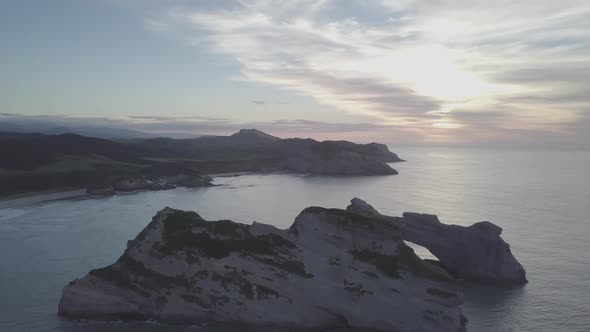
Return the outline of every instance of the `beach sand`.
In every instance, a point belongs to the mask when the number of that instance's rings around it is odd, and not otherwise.
[[[8,197],[0,200],[0,209],[7,208],[12,208],[32,205],[43,202],[48,201],[70,198],[83,196],[87,195],[85,189],[77,189],[73,190],[64,191],[42,192],[33,192],[20,195],[16,196]]]

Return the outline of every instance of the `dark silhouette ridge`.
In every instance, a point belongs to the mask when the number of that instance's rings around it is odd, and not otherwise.
[[[73,134],[47,135],[41,134],[0,133],[0,195],[5,195],[33,191],[87,187],[104,189],[122,182],[133,183],[139,187],[166,189],[173,187],[167,181],[173,176],[197,177],[202,174],[244,172],[290,172],[346,176],[398,174],[386,163],[402,161],[397,155],[389,151],[386,145],[376,143],[360,144],[344,141],[322,141],[296,138],[282,139],[255,129],[244,129],[230,136],[206,136],[189,139],[158,138],[125,140],[116,141]],[[187,178],[182,181],[173,183],[202,183],[202,179],[194,181]]]

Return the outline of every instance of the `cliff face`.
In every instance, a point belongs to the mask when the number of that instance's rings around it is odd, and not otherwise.
[[[502,228],[490,222],[485,221],[476,223],[468,227],[456,225],[449,225],[441,223],[435,215],[412,213],[404,213],[402,218],[383,216],[367,203],[355,197],[347,209],[348,211],[395,224],[403,230],[403,239],[422,246],[430,250],[432,254],[438,258],[441,265],[455,276],[462,279],[477,281],[516,283],[527,283],[526,271],[513,255],[508,244],[501,238]]]
[[[351,176],[376,175],[394,175],[399,173],[387,164],[379,160],[368,158],[362,154],[349,151],[343,151],[329,157],[324,157],[316,155],[312,153],[304,153],[290,157],[287,160],[283,165],[282,168],[287,171],[299,173],[306,173],[320,175]]]
[[[390,222],[342,210],[313,207],[303,210],[289,229],[283,230],[264,224],[243,225],[227,221],[205,221],[198,214],[166,208],[158,213],[147,227],[133,240],[118,261],[107,267],[90,271],[84,278],[75,280],[65,287],[59,306],[59,313],[68,317],[96,319],[152,319],[165,322],[203,322],[255,327],[263,326],[328,329],[346,327],[370,328],[385,331],[457,331],[463,328],[464,319],[461,313],[461,296],[445,271],[420,259],[403,242],[401,229]]]
[[[391,162],[397,162],[404,161],[395,154],[389,151],[386,145],[373,143],[363,145],[344,141],[327,141],[319,142],[312,140],[286,139],[274,144],[281,146],[280,150],[283,155],[284,162],[280,168],[293,172],[327,175],[353,176],[358,175],[385,175],[398,174],[398,172],[386,163]]]

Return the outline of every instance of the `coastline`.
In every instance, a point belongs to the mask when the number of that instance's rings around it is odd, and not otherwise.
[[[49,201],[73,198],[86,196],[91,197],[97,197],[94,195],[88,194],[86,188],[72,188],[68,189],[59,189],[20,193],[3,197],[0,197],[0,209],[25,207],[44,202]],[[259,172],[253,171],[249,171],[245,172],[232,172],[208,174],[215,182],[215,178],[225,178],[252,175],[270,175],[277,174],[312,175],[308,173],[301,173],[286,171],[263,171]],[[145,190],[129,191],[127,194],[131,194],[143,191]]]
[[[306,174],[304,173],[300,173],[288,171],[284,171],[278,170],[280,171],[260,171],[234,172],[220,173],[206,174],[209,176],[214,179],[217,178],[236,177],[250,175],[264,175],[285,174]]]
[[[14,208],[33,205],[38,203],[55,200],[86,196],[86,189],[76,188],[78,189],[62,190],[53,190],[37,192],[32,192],[9,196],[0,199],[0,209],[9,208]]]
[[[94,196],[88,194],[85,188],[71,188],[67,190],[61,189],[40,191],[23,193],[16,194],[4,197],[0,197],[0,209],[25,207],[40,203],[49,201],[73,198],[86,196],[90,197]],[[265,174],[273,174],[271,173],[243,172],[231,172],[227,173],[219,173],[209,175],[213,178],[235,177],[244,175]],[[142,190],[131,192],[128,193],[131,194],[142,191]]]
[[[209,176],[214,179],[216,178],[223,177],[236,177],[244,175],[249,175],[258,174],[255,172],[228,172],[224,173],[220,173],[206,174]]]

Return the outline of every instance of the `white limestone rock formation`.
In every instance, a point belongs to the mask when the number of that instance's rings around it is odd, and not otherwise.
[[[517,283],[526,283],[526,271],[513,255],[508,244],[500,236],[503,229],[490,222],[485,221],[476,223],[468,227],[456,225],[449,225],[441,223],[435,215],[412,213],[404,213],[403,218],[386,216],[382,215],[361,199],[356,198],[351,201],[347,211],[389,222],[403,229],[403,236],[404,240],[423,246],[439,259],[441,265],[454,276],[466,280]]]
[[[402,239],[401,229],[389,222],[337,209],[310,207],[301,212],[289,229],[281,230],[272,226],[256,223],[250,226],[226,221],[205,221],[196,213],[165,208],[158,213],[144,230],[132,241],[118,261],[107,267],[90,271],[85,277],[73,281],[64,287],[58,311],[61,315],[73,318],[100,319],[146,319],[175,323],[203,323],[249,327],[271,327],[313,329],[364,328],[382,331],[459,331],[464,329],[465,319],[461,312],[462,296],[445,271],[418,258]]]

